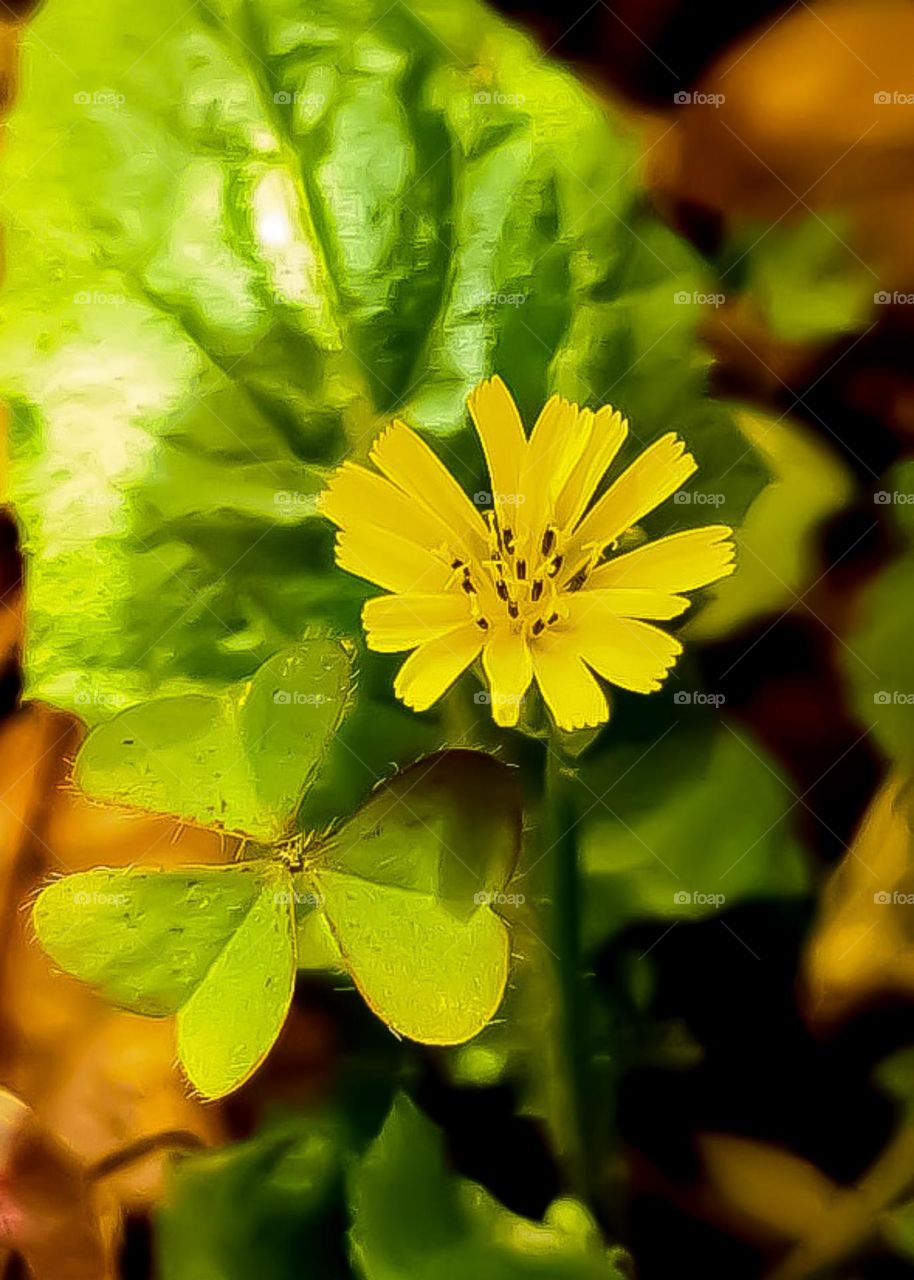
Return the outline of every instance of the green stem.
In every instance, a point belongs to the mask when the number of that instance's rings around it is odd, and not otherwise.
[[[576,817],[569,778],[555,744],[548,744],[543,805],[543,844],[551,874],[552,917],[551,940],[558,989],[561,1032],[560,1052],[562,1056],[565,1082],[569,1164],[575,1192],[587,1201],[591,1200],[595,1173],[591,1139],[593,1120],[586,989],[584,982],[584,961],[581,931],[582,893],[578,855]]]

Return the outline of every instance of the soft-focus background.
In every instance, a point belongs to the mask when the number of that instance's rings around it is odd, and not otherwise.
[[[538,1219],[567,1188],[551,1141],[534,941],[518,932],[519,969],[504,1018],[463,1051],[423,1051],[396,1042],[335,977],[302,978],[284,1035],[262,1070],[228,1102],[203,1106],[174,1068],[170,1026],[113,1011],[51,968],[32,940],[25,906],[48,872],[109,863],[218,860],[219,842],[160,819],[117,816],[65,785],[82,726],[160,690],[239,680],[308,617],[354,631],[361,589],[334,573],[311,501],[324,465],[360,450],[395,408],[461,458],[468,486],[480,483],[459,406],[476,378],[500,370],[529,414],[554,386],[586,403],[619,403],[645,442],[673,426],[687,436],[702,466],[697,489],[657,530],[727,518],[739,526],[740,568],[688,625],[689,661],[663,696],[625,700],[584,766],[593,802],[584,833],[594,1058],[602,1074],[600,1229],[631,1253],[617,1265],[644,1280],[825,1276],[882,1280],[914,1274],[914,853],[910,811],[914,721],[914,236],[914,5],[901,0],[720,4],[691,0],[476,5],[333,3],[169,4],[146,16],[121,1],[53,0],[35,17],[3,4],[5,286],[0,350],[11,443],[2,552],[0,1044],[7,1277],[25,1274],[18,1252],[44,1280],[101,1274],[186,1280],[251,1276],[468,1276],[607,1276],[597,1262],[536,1271],[519,1221],[488,1218],[479,1238],[510,1240],[518,1256],[449,1252],[456,1179],[478,1182],[513,1213]],[[381,772],[447,740],[447,719],[412,719],[388,699],[389,663],[366,667],[354,718],[303,818],[314,827],[351,808]],[[415,1133],[403,1169],[388,1150],[388,1198],[356,1164],[387,1111],[396,1081],[441,1130],[446,1172]],[[312,226],[290,230],[287,175],[307,189]],[[225,1145],[222,1155],[190,1155],[168,1176],[164,1151]],[[129,1160],[86,1181],[85,1168],[126,1149]],[[42,701],[22,706],[22,612],[27,620],[26,692]],[[345,1239],[355,1219],[363,1254],[354,1261]]]

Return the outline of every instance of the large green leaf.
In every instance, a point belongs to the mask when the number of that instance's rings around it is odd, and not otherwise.
[[[348,652],[337,640],[316,637],[270,658],[251,680],[239,682],[220,695],[188,694],[153,700],[123,712],[92,730],[77,757],[74,778],[87,792],[99,798],[221,826],[270,842],[291,831],[299,801],[316,771],[343,716],[352,683],[352,665]]]
[[[571,1198],[554,1202],[542,1223],[536,1223],[508,1211],[480,1186],[454,1176],[445,1163],[440,1135],[405,1097],[398,1097],[381,1133],[351,1178],[352,1256],[357,1273],[366,1280],[528,1280],[622,1280],[617,1263],[621,1250],[607,1250],[585,1208]]]
[[[587,876],[586,927],[591,942],[598,942],[625,923],[654,918],[685,919],[722,912],[742,899],[801,894],[809,882],[804,853],[794,829],[798,801],[759,745],[739,726],[713,725],[687,704],[674,704],[675,717],[663,732],[643,741],[612,746],[590,759],[582,771],[579,792],[582,861]]]
[[[98,987],[114,1004],[142,1014],[160,1016],[177,1013],[178,1056],[191,1082],[207,1097],[220,1097],[240,1085],[259,1065],[282,1028],[292,995],[295,967],[291,879],[281,864],[253,862],[223,867],[196,867],[173,871],[136,868],[125,870],[97,869],[58,879],[42,891],[35,904],[33,918],[38,939],[53,960],[68,972]]]
[[[726,411],[703,396],[707,362],[695,343],[701,307],[675,301],[711,286],[696,255],[651,215],[638,184],[638,146],[568,74],[473,0],[397,0],[159,0],[151,5],[53,0],[26,32],[21,90],[4,155],[7,272],[0,332],[0,387],[14,408],[12,491],[31,564],[26,670],[29,691],[97,720],[149,696],[221,691],[299,635],[307,618],[354,626],[362,586],[332,568],[329,530],[313,513],[325,466],[367,442],[395,408],[436,435],[443,454],[478,489],[480,456],[467,448],[464,396],[478,379],[498,369],[532,416],[552,388],[593,404],[612,398],[632,417],[635,448],[674,426],[685,434],[702,464],[698,485],[722,495],[716,518],[738,518],[762,476]],[[656,526],[703,522],[707,509],[699,503],[658,513]]]
[[[875,487],[873,524],[880,515],[893,528],[902,549],[862,590],[840,652],[841,662],[859,721],[873,733],[886,755],[909,766],[914,760],[914,464],[909,460],[895,466]]]
[[[171,1168],[164,1201],[157,1213],[155,1242],[160,1280],[248,1280],[255,1275],[269,1280],[298,1280],[304,1273],[312,1280],[344,1280],[350,1274],[343,1245],[341,1223],[343,1140],[338,1125],[311,1117],[291,1116],[273,1125],[253,1139],[220,1151],[191,1156]]]
[[[519,851],[522,815],[519,787],[510,768],[476,751],[449,751],[424,759],[384,784],[319,854],[303,879],[313,884],[321,915],[337,945],[342,961],[371,1009],[401,1035],[427,1043],[460,1043],[479,1032],[498,1010],[508,978],[510,943],[508,928],[501,916],[509,896],[504,891]],[[309,943],[315,941],[315,922],[307,921]]]

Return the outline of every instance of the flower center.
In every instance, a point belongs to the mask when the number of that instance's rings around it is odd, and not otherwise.
[[[485,516],[488,530],[488,551],[480,567],[457,556],[449,558],[454,579],[469,598],[476,625],[484,632],[490,630],[495,612],[502,610],[512,630],[536,638],[567,616],[567,608],[561,601],[562,594],[576,592],[584,586],[598,556],[592,556],[569,577],[563,549],[563,537],[557,526],[549,525],[535,537],[531,530],[522,536],[506,522],[500,521],[496,512],[488,511]]]

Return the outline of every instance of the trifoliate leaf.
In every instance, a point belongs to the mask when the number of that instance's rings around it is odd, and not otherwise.
[[[287,868],[279,864],[252,861],[224,867],[196,867],[173,871],[138,868],[119,870],[101,868],[61,878],[44,889],[34,905],[33,920],[39,941],[54,961],[71,974],[95,986],[113,1003],[137,1013],[155,1016],[177,1014],[178,1055],[190,1080],[207,1097],[220,1097],[240,1085],[259,1065],[281,1030],[291,999],[295,970],[291,882]]]
[[[192,694],[155,700],[126,710],[92,731],[76,758],[75,780],[86,792],[98,798],[222,826],[269,842],[290,831],[303,792],[308,787],[344,714],[352,680],[352,664],[346,649],[332,638],[314,638],[274,655],[253,677],[217,696]]]
[[[501,1001],[509,970],[509,932],[498,910],[519,849],[522,822],[519,790],[512,771],[486,754],[454,750],[426,758],[381,786],[321,853],[309,871],[321,909],[345,965],[370,1008],[399,1034],[425,1043],[454,1044],[471,1038],[493,1017]]]

